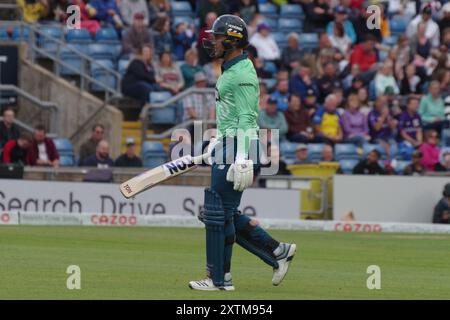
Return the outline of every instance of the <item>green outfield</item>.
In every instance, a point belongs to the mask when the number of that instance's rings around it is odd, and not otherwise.
[[[283,231],[272,231],[273,235],[279,239],[297,243],[299,249],[285,281],[278,287],[271,286],[272,270],[261,261],[235,245],[232,270],[236,292],[194,292],[187,287],[187,282],[204,276],[205,255],[204,250],[204,229],[166,228],[80,227],[0,226],[0,299],[450,299],[450,235],[384,234]],[[81,269],[81,290],[67,290],[66,285],[66,270],[69,265],[78,265]],[[366,286],[367,275],[366,270],[369,265],[378,265],[381,269],[381,290],[369,290]]]

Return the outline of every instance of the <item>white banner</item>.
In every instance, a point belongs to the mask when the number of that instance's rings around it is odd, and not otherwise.
[[[0,225],[12,225],[19,224],[18,215],[16,212],[4,212],[0,211]]]
[[[121,195],[118,184],[69,182],[30,181],[20,180],[0,180],[0,212],[14,211],[27,212],[70,212],[74,213],[87,212],[95,212],[105,214],[119,214],[123,213],[134,214],[138,216],[151,215],[177,215],[196,216],[203,205],[204,199],[204,187],[176,186],[158,186],[139,195],[133,200],[127,200]],[[247,215],[265,218],[290,219],[300,219],[300,199],[298,190],[262,189],[246,189],[243,195],[240,208]]]

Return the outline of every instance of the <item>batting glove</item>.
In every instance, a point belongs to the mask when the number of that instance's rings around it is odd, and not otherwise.
[[[236,160],[236,162],[230,166],[228,170],[226,179],[230,182],[234,182],[234,190],[242,192],[245,189],[253,184],[253,160]]]

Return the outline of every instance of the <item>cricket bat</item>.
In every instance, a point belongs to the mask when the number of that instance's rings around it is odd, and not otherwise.
[[[124,182],[120,186],[120,191],[125,198],[131,198],[142,192],[155,186],[162,182],[184,173],[188,172],[196,168],[198,163],[210,156],[209,152],[195,157],[185,156],[173,161],[168,162],[155,168],[149,170]]]

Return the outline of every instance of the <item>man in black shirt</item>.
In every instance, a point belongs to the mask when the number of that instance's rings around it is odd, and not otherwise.
[[[386,171],[382,168],[378,162],[381,156],[379,151],[375,149],[368,153],[368,154],[366,159],[362,160],[357,164],[353,170],[353,174],[359,174],[378,175],[382,175],[386,174]]]
[[[8,141],[9,140],[15,140],[19,138],[20,134],[19,128],[17,126],[14,122],[15,114],[13,110],[9,108],[6,108],[3,112],[3,121],[0,122],[0,151]]]
[[[443,193],[443,197],[437,204],[434,209],[433,219],[433,223],[443,223],[450,224],[450,183],[449,183],[445,185]]]
[[[143,166],[142,161],[136,154],[135,149],[135,142],[134,138],[127,138],[126,143],[126,152],[118,157],[115,161],[115,166],[118,167],[141,167]]]

